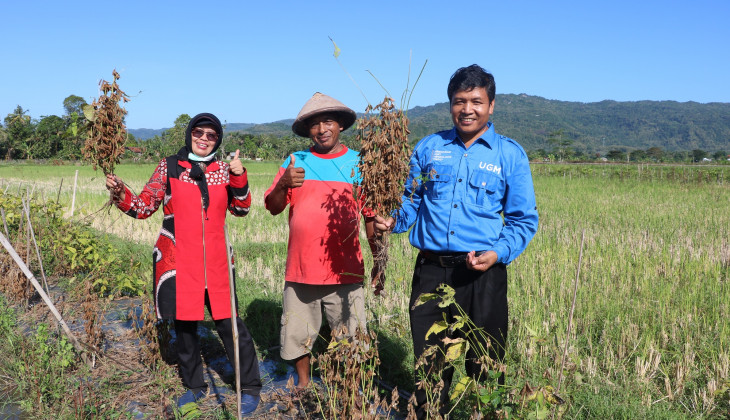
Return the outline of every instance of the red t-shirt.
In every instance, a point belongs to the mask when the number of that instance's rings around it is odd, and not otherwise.
[[[363,281],[364,267],[359,237],[361,215],[370,215],[370,211],[363,208],[362,200],[355,197],[353,186],[360,178],[357,165],[359,161],[358,153],[344,147],[340,153],[329,155],[322,155],[311,150],[295,152],[295,167],[305,168],[305,180],[301,187],[290,189],[287,196],[289,207],[289,236],[285,280],[292,282],[321,285],[359,283]],[[287,158],[280,168],[271,186],[265,193],[265,201],[288,166],[291,158]]]

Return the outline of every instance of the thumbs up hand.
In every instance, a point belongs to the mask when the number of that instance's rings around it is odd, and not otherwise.
[[[278,185],[283,188],[297,188],[302,186],[304,181],[305,173],[304,168],[299,167],[295,167],[295,157],[292,153],[290,156],[290,162],[279,180]]]
[[[230,162],[229,165],[229,172],[235,175],[242,175],[245,170],[239,158],[240,152],[241,151],[237,149],[233,158]]]

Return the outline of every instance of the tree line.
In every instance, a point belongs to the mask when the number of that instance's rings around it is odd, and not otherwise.
[[[86,122],[83,116],[82,107],[87,104],[84,99],[75,95],[71,95],[63,101],[65,114],[61,117],[54,115],[44,116],[37,120],[31,118],[27,111],[18,105],[15,110],[3,119],[4,124],[0,124],[0,158],[8,159],[67,159],[74,160],[82,158],[81,150],[86,137],[84,128]]]
[[[219,150],[221,154],[225,156],[239,150],[241,158],[255,160],[283,160],[293,152],[305,149],[311,146],[311,139],[303,138],[292,134],[281,136],[266,134],[255,135],[238,131],[227,131],[224,125],[224,140]],[[132,150],[128,150],[139,158],[150,159],[159,159],[176,153],[184,144],[185,130],[191,118],[188,114],[182,114],[175,121],[174,126],[153,137],[146,140],[137,139],[130,135],[127,146]],[[355,150],[359,150],[355,136],[349,133],[341,136],[340,140],[346,145]]]
[[[0,159],[9,160],[30,160],[41,159],[78,160],[82,159],[82,149],[87,137],[86,120],[82,109],[87,103],[82,97],[71,95],[62,101],[65,113],[61,116],[51,115],[35,119],[19,104],[14,111],[6,116],[0,124]],[[221,150],[224,155],[239,149],[243,157],[251,159],[274,160],[281,160],[296,151],[310,147],[310,140],[293,135],[279,136],[267,134],[253,135],[236,131],[230,132],[226,131]],[[185,130],[191,118],[188,114],[182,114],[175,121],[173,127],[149,139],[142,140],[127,132],[126,151],[123,157],[135,160],[156,160],[176,153],[185,143]],[[354,135],[349,133],[340,138],[349,147],[358,149]]]
[[[87,103],[82,97],[71,95],[63,100],[64,116],[49,115],[34,120],[20,105],[0,122],[0,158],[5,160],[42,159],[77,160],[82,158],[82,149],[87,137],[86,122],[82,109]],[[589,147],[575,136],[572,129],[559,129],[545,133],[546,141],[535,143],[521,141],[519,136],[514,136],[525,148],[531,160],[565,162],[592,161],[639,162],[703,162],[711,159],[715,162],[727,162],[728,150],[707,151],[697,147],[685,150],[664,148],[657,146],[647,148],[611,145],[599,151],[595,148]],[[275,133],[235,131],[227,131],[220,151],[224,155],[239,149],[243,158],[267,160],[282,160],[295,151],[308,148],[312,143],[309,139],[290,134],[282,135],[282,129]],[[136,160],[158,160],[175,153],[184,145],[185,130],[191,117],[183,113],[175,121],[172,127],[149,139],[140,139],[128,132],[124,158]],[[423,135],[424,115],[421,109],[411,110],[412,131],[419,132],[409,140],[413,144]],[[344,144],[355,150],[360,150],[354,128],[342,133],[341,139]],[[450,126],[447,110],[439,122],[439,126]]]
[[[625,146],[608,149],[607,153],[589,152],[583,147],[575,147],[575,142],[565,135],[564,130],[560,129],[549,133],[547,137],[548,147],[526,149],[529,158],[533,161],[578,162],[593,162],[597,161],[626,162],[667,163],[699,163],[703,162],[730,163],[730,156],[726,150],[718,150],[713,153],[700,149],[684,150],[665,150],[660,147],[655,146],[644,149]]]

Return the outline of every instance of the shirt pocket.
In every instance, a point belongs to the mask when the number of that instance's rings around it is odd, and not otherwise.
[[[424,175],[426,179],[426,196],[433,200],[444,200],[451,199],[453,195],[452,174],[452,167],[447,165],[428,165],[427,171]]]
[[[470,176],[469,183],[469,202],[476,205],[484,207],[490,206],[500,201],[503,195],[502,180],[500,176],[490,171],[473,171]]]

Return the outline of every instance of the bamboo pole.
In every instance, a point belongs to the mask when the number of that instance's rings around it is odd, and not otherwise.
[[[560,368],[558,384],[556,391],[556,393],[560,391],[563,374],[563,369],[565,364],[572,327],[572,323],[576,304],[577,293],[580,270],[582,263],[583,252],[585,236],[585,229],[583,229],[579,255],[579,259],[574,286],[574,290],[571,309],[569,316],[569,321],[567,329],[565,344]]]
[[[235,299],[235,291],[234,272],[232,260],[232,255],[231,244],[229,238],[227,226],[224,224],[224,230],[226,245],[227,257],[229,272],[229,282],[231,309],[231,318],[234,352],[234,357],[237,405],[237,419],[241,420],[241,401],[240,366],[239,343],[239,334],[237,324],[237,311]]]
[[[0,233],[0,242],[5,248],[32,284],[55,317],[74,347],[81,356],[85,363],[90,364],[85,352],[84,354],[81,344],[72,333],[53,303],[50,298],[45,292],[37,280],[19,256],[6,237]]]

